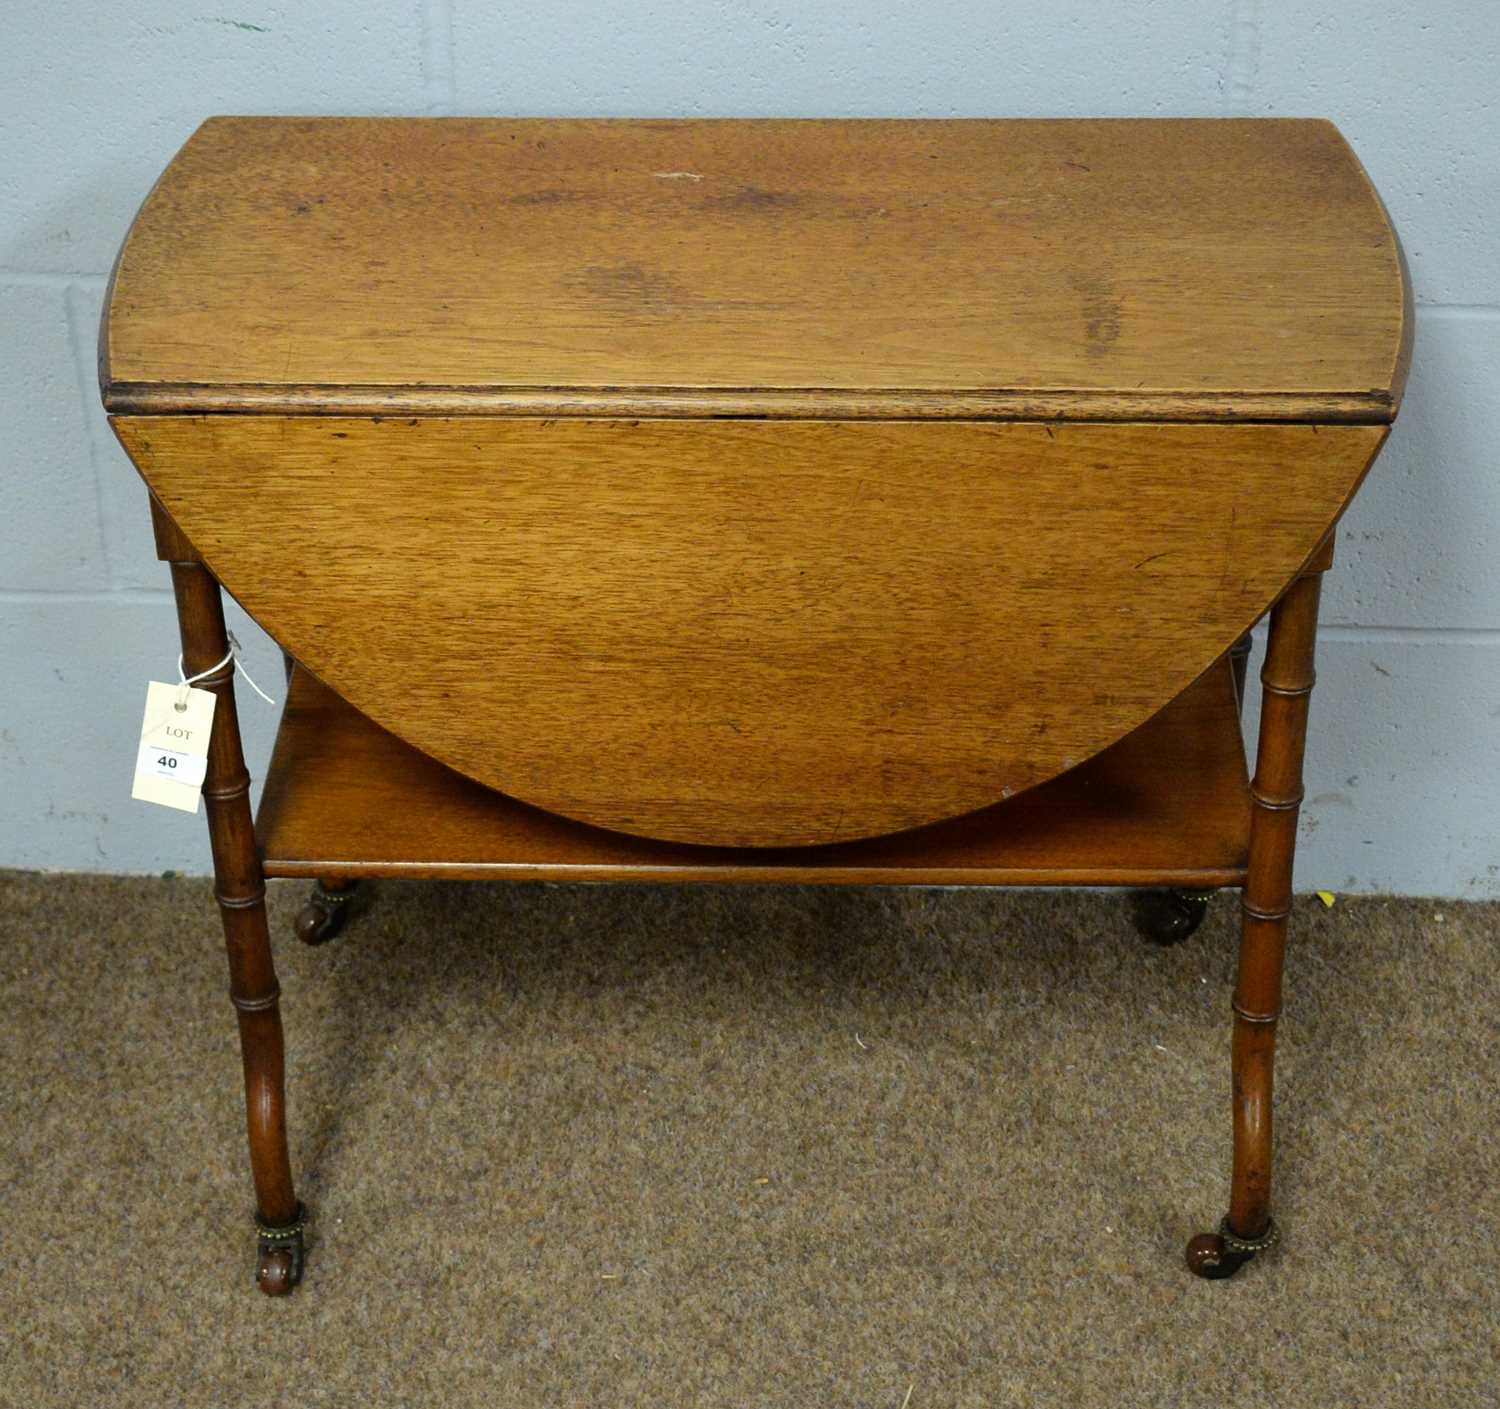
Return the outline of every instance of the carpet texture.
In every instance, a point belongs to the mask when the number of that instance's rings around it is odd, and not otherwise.
[[[0,1280],[0,1404],[17,1405],[859,1406],[1500,1405],[1500,906],[1384,900],[1298,901],[1281,1046],[1277,1210],[1286,1241],[1226,1283],[1201,1283],[1182,1267],[1182,1244],[1225,1211],[1229,1141],[1227,1044],[1234,906],[1222,896],[1196,939],[1163,951],[1138,940],[1118,894],[383,884],[334,945],[307,951],[289,935],[303,886],[273,885],[272,916],[285,994],[293,1163],[314,1215],[305,1283],[280,1303],[255,1292],[238,1055],[208,882],[0,873],[3,1276]]]

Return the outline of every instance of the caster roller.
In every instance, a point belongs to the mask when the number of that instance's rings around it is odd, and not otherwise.
[[[296,916],[293,925],[297,937],[309,945],[319,945],[332,939],[342,930],[347,920],[350,904],[356,892],[358,882],[330,883],[319,880],[305,905]]]
[[[257,1269],[257,1286],[267,1296],[283,1296],[289,1294],[300,1279],[298,1266],[298,1254],[289,1248],[282,1247],[260,1251]]]
[[[1197,1235],[1190,1240],[1186,1249],[1186,1263],[1191,1272],[1206,1279],[1223,1279],[1233,1275],[1258,1252],[1271,1247],[1279,1237],[1274,1222],[1268,1222],[1265,1233],[1258,1239],[1242,1239],[1233,1234],[1226,1217],[1217,1233]]]
[[[284,1227],[269,1227],[257,1221],[257,1248],[256,1281],[260,1291],[269,1296],[283,1296],[289,1294],[302,1278],[305,1252],[304,1241],[305,1212],[300,1204],[295,1222]]]
[[[1172,891],[1137,891],[1132,898],[1135,925],[1139,933],[1150,942],[1164,946],[1170,946],[1183,942],[1196,932],[1203,921],[1212,892]]]

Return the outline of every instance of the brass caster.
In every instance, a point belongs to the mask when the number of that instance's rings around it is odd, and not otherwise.
[[[1151,890],[1133,892],[1132,907],[1135,926],[1142,937],[1155,944],[1169,946],[1183,942],[1196,932],[1204,919],[1213,891]]]
[[[309,945],[317,945],[327,942],[341,932],[347,920],[350,903],[356,894],[358,882],[350,882],[332,889],[321,880],[316,883],[312,894],[294,919],[293,926],[297,937]]]
[[[283,1227],[270,1227],[257,1220],[257,1249],[256,1282],[260,1290],[268,1296],[283,1296],[289,1294],[302,1278],[305,1253],[304,1241],[305,1209],[299,1204],[294,1222]]]
[[[1190,1272],[1207,1279],[1229,1278],[1258,1252],[1267,1249],[1277,1242],[1279,1234],[1274,1221],[1268,1221],[1265,1233],[1258,1239],[1242,1239],[1233,1234],[1226,1216],[1217,1233],[1197,1235],[1190,1240],[1186,1249],[1186,1262]]]

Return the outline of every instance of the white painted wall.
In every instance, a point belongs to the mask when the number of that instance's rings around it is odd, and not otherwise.
[[[1421,307],[1414,375],[1402,423],[1345,526],[1326,600],[1300,886],[1500,897],[1500,476],[1500,28],[1489,0],[1334,0],[1316,7],[1290,0],[1036,0],[998,5],[978,0],[812,0],[708,4],[638,0],[513,4],[460,0],[174,3],[152,0],[105,8],[82,0],[9,0],[0,14],[0,538],[0,865],[126,871],[206,869],[202,820],[130,802],[127,782],[146,677],[173,669],[176,631],[164,573],[153,558],[141,488],[98,412],[92,348],[105,278],[119,239],[156,174],[201,118],[212,113],[436,113],[682,115],[1328,115],[1342,126],[1382,189],[1407,246]],[[265,763],[275,711],[243,698],[252,768]],[[279,680],[275,650],[242,620],[252,667],[265,682]]]

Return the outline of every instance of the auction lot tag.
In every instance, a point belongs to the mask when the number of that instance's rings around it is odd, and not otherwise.
[[[132,798],[196,813],[206,772],[206,759],[217,695],[209,691],[154,681],[148,683],[147,700],[132,789]]]

